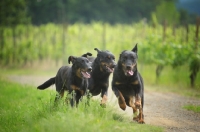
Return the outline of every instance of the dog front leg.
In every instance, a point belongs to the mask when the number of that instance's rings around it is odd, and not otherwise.
[[[102,89],[102,91],[101,95],[102,99],[100,104],[102,107],[106,107],[107,97],[107,89],[105,90]]]
[[[138,121],[138,115],[137,108],[134,102],[134,98],[136,97],[132,96],[130,97],[129,98],[129,105],[132,107],[133,111],[133,120]]]
[[[73,108],[76,104],[76,92],[73,90],[71,93],[71,96],[70,103]]]
[[[64,96],[64,89],[60,91],[61,92],[56,93],[56,96],[54,102],[56,102]]]
[[[119,90],[118,92],[119,96],[118,97],[118,101],[119,107],[123,110],[127,109],[126,108],[126,105],[125,100],[121,92]]]
[[[137,107],[139,109],[138,122],[139,123],[143,124],[144,122],[145,124],[143,117],[143,108],[141,102],[141,98],[137,93],[136,97],[135,102],[136,109]]]

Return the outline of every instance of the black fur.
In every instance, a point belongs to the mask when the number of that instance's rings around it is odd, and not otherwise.
[[[37,87],[37,88],[41,90],[45,89],[54,84],[55,84],[55,77],[53,77],[51,78],[45,82],[41,85]]]
[[[137,109],[139,109],[139,115],[133,118],[140,123],[144,123],[143,117],[144,118],[143,114],[144,96],[144,87],[143,80],[140,74],[137,69],[137,58],[138,60],[137,51],[137,43],[136,46],[130,51],[123,51],[120,55],[118,62],[114,70],[112,84],[112,89],[114,93],[118,99],[118,101],[120,108],[124,110],[126,109],[126,105],[132,107],[133,109],[134,114],[136,114]]]
[[[107,51],[100,51],[99,49],[95,48],[95,49],[98,53],[96,58],[89,59],[92,61],[92,69],[93,69],[91,74],[91,78],[89,78],[89,88],[88,86],[89,91],[92,95],[93,96],[99,95],[101,92],[102,102],[101,100],[101,105],[105,105],[107,100],[107,95],[109,83],[109,77],[110,75],[113,71],[116,64],[114,55],[110,52],[106,50]]]
[[[75,92],[74,96],[70,101],[71,105],[74,106],[74,100],[78,105],[79,100],[85,93],[88,87],[88,78],[90,78],[90,74],[89,74],[92,70],[91,63],[87,58],[83,57],[78,57],[70,56],[68,59],[68,63],[72,62],[72,66],[62,66],[58,71],[56,76],[43,83],[43,84],[37,87],[38,89],[42,90],[47,88],[53,84],[57,85],[56,86],[56,90],[58,93],[58,94],[55,99],[55,101],[59,99],[61,97],[63,97],[65,89],[66,90],[70,92],[68,93],[72,93],[73,89]]]

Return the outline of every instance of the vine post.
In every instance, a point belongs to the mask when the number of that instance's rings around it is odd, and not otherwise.
[[[190,70],[191,74],[190,75],[190,79],[191,87],[195,87],[195,82],[197,75],[198,71],[199,73],[200,67],[200,58],[198,56],[198,49],[199,33],[200,17],[197,17],[196,26],[195,37],[194,41],[195,41],[194,51],[190,65]]]
[[[103,22],[103,26],[102,39],[102,45],[103,45],[102,47],[105,51],[106,47],[106,24],[107,23]]]

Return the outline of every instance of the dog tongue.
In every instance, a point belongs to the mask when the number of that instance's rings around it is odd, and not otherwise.
[[[110,72],[113,72],[113,68],[108,68]]]
[[[133,75],[133,71],[131,70],[127,70],[127,73],[132,76]]]
[[[106,66],[110,73],[111,71],[111,74],[114,70],[114,69],[107,66]]]
[[[90,74],[89,74],[86,72],[81,71],[82,75],[86,78],[90,78]]]

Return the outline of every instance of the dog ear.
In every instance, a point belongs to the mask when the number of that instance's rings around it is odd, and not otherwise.
[[[119,61],[121,58],[122,54],[119,55]]]
[[[137,46],[137,42],[135,46],[135,47],[131,50],[137,54],[137,49],[138,51]]]
[[[76,58],[77,57],[72,56],[69,56],[68,61],[69,65],[71,60],[72,64],[75,62]]]
[[[87,53],[82,55],[82,57],[86,57],[87,59],[87,56],[92,56],[92,54],[88,52]]]
[[[96,50],[98,53],[101,52],[99,49],[95,48],[93,49]]]

